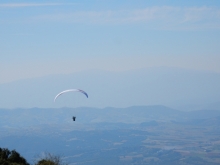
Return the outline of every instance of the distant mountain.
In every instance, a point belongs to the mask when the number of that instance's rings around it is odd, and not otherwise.
[[[43,77],[31,79],[22,80],[4,84],[0,84],[0,108],[16,108],[20,107],[25,108],[38,107],[47,108],[70,107],[80,107],[84,106],[91,107],[99,107],[101,108],[110,106],[117,107],[127,107],[135,105],[165,105],[171,107],[176,107],[182,110],[219,109],[220,87],[220,74],[211,72],[188,70],[177,68],[159,67],[161,68],[152,68],[119,72],[98,71],[96,70],[64,75],[51,75]],[[53,100],[56,94],[61,91],[70,88],[81,88],[87,92],[89,96],[88,100],[83,95],[70,93],[62,96],[54,104]]]
[[[220,116],[216,116],[218,117],[205,118],[199,119],[191,119],[181,122],[176,122],[180,124],[195,126],[206,127],[217,127],[219,130],[220,126]]]
[[[153,121],[164,122],[176,121],[177,122],[193,120],[198,119],[208,119],[213,118],[220,115],[220,111],[214,110],[206,110],[186,112],[177,110],[163,106],[157,105],[153,106],[136,106],[124,108],[117,108],[109,107],[101,109],[97,108],[84,107],[76,108],[61,108],[57,109],[53,108],[44,109],[40,108],[22,109],[15,109],[11,110],[5,109],[0,109],[0,128],[29,128],[47,125],[53,126],[57,126],[65,128],[73,125],[81,128],[83,124],[106,123],[119,123],[134,124],[148,122],[147,124],[157,124],[155,123],[148,123]],[[72,116],[76,116],[76,120],[74,123],[72,120]]]

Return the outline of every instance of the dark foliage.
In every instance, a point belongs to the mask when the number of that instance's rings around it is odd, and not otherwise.
[[[22,157],[21,157],[19,153],[14,150],[11,151],[6,148],[0,148],[0,164],[3,165],[29,165],[29,163],[27,163],[27,161]]]
[[[40,160],[35,164],[38,165],[67,165],[63,163],[60,156],[53,155],[49,153],[46,153],[46,156],[44,158],[40,158]]]

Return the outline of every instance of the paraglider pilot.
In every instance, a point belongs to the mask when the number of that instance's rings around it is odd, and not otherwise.
[[[72,118],[74,122],[76,118],[76,117],[74,115]]]

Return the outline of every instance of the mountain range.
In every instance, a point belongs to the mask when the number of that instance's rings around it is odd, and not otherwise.
[[[154,121],[161,122],[177,122],[182,123],[191,121],[191,120],[200,122],[210,120],[215,118],[215,120],[219,121],[220,114],[220,110],[205,110],[191,111],[189,112],[176,110],[171,108],[159,105],[155,105],[153,106],[135,106],[124,108],[115,108],[111,107],[101,108],[81,107],[77,108],[42,108],[20,109],[0,109],[0,124],[1,128],[31,128],[34,126],[42,126],[46,125],[63,127],[63,125],[70,127],[74,126],[75,129],[77,125],[81,129],[81,125],[88,125],[102,123],[115,123],[134,124],[138,124],[146,122],[150,122]],[[75,122],[72,120],[72,116],[77,117]]]

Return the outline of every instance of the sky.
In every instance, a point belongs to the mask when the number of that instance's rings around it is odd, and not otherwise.
[[[0,7],[0,84],[22,79],[38,77],[53,74],[61,74],[72,73],[94,69],[112,71],[118,71],[133,70],[143,68],[167,66],[165,67],[177,67],[196,70],[205,70],[220,73],[220,5],[220,0],[156,0],[152,1],[146,0],[83,0],[43,0],[25,0],[21,1],[1,0]]]

